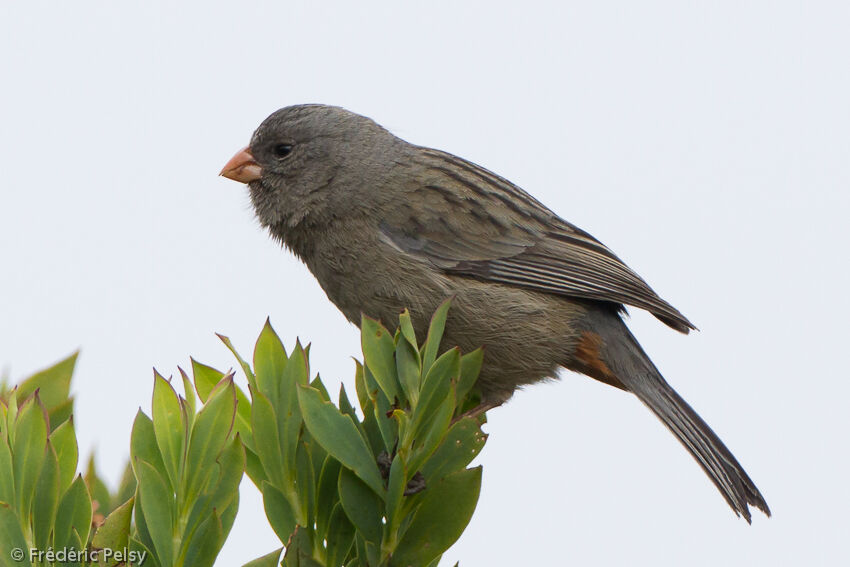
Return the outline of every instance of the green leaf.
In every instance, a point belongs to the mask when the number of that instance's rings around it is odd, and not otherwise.
[[[22,566],[31,567],[31,563],[29,559],[29,551],[30,547],[24,535],[17,515],[13,508],[5,502],[0,502],[0,560],[5,566],[14,567]],[[13,553],[17,554],[17,550],[23,550],[23,555],[21,561],[14,561],[10,560]]]
[[[419,397],[420,378],[421,374],[419,355],[414,346],[405,340],[400,340],[396,346],[395,359],[399,381],[402,389],[411,406],[415,408]]]
[[[296,473],[296,485],[300,508],[308,526],[312,526],[315,521],[315,485],[316,481],[311,458],[308,448],[303,444],[298,445]]]
[[[410,470],[416,472],[422,465],[433,453],[443,440],[449,428],[454,410],[454,400],[450,397],[446,397],[438,408],[431,415],[430,422],[425,425],[423,435],[417,438],[418,445],[414,453],[414,457],[410,459],[409,464]]]
[[[180,367],[178,365],[178,370],[181,376],[184,393],[184,401],[183,405],[185,408],[188,419],[186,420],[190,427],[197,409],[195,391],[193,385],[185,371]]]
[[[36,392],[23,403],[17,416],[15,427],[15,436],[12,453],[16,496],[19,514],[23,518],[29,517],[29,512],[35,488],[46,451],[48,426],[46,413]]]
[[[13,466],[13,460],[10,448],[5,439],[0,436],[0,502],[5,502],[12,505],[16,502],[15,497],[15,488]]]
[[[281,547],[276,550],[247,563],[242,567],[278,567],[283,548]]]
[[[331,401],[329,393],[327,389],[321,379],[319,375],[317,374],[316,378],[309,383],[310,387],[311,387],[319,391],[324,401]]]
[[[63,494],[71,484],[77,472],[78,458],[78,447],[74,428],[73,417],[60,425],[51,433],[49,438],[58,458],[59,474],[59,491]]]
[[[131,445],[130,450],[131,462],[136,478],[139,478],[139,472],[137,468],[138,461],[143,461],[149,464],[167,478],[167,472],[155,438],[153,423],[149,417],[139,410],[135,418],[131,434]]]
[[[245,470],[245,451],[239,438],[235,436],[224,448],[216,460],[215,466],[219,469],[218,479],[215,487],[211,487],[211,501],[213,506],[220,511],[228,508],[238,496],[239,486]]]
[[[426,341],[422,349],[422,374],[426,376],[437,356],[440,344],[445,327],[446,320],[452,297],[442,303],[435,312],[431,320]]]
[[[488,436],[482,432],[476,419],[471,417],[465,417],[452,425],[443,441],[431,457],[422,467],[421,471],[429,484],[438,480],[447,475],[464,469],[478,454],[484,446]]]
[[[92,501],[93,511],[98,512],[102,515],[107,515],[111,509],[110,493],[104,482],[98,476],[96,472],[95,461],[95,457],[93,453],[90,457],[88,467],[84,479]]]
[[[190,502],[196,498],[210,472],[210,468],[229,439],[236,413],[236,395],[232,377],[224,380],[214,389],[203,408],[198,413],[191,433],[186,460],[187,464],[184,482],[186,501]]]
[[[118,489],[111,499],[113,506],[127,502],[134,494],[136,490],[136,479],[130,462],[127,462]]]
[[[412,433],[414,439],[419,439],[425,432],[434,414],[450,393],[453,381],[457,379],[460,372],[460,350],[454,347],[439,357],[429,370],[424,381],[420,395],[420,401],[413,418]]]
[[[382,541],[382,524],[383,512],[381,499],[365,484],[347,468],[343,468],[340,473],[338,488],[341,504],[348,518],[365,540],[378,544]]]
[[[481,481],[481,466],[455,473],[428,487],[424,493],[421,503],[393,556],[393,564],[399,566],[417,566],[426,565],[449,548],[460,536],[470,521],[478,500]]]
[[[364,370],[365,381],[373,403],[373,411],[376,423],[384,444],[383,451],[392,452],[398,442],[397,425],[395,420],[390,419],[389,415],[393,408],[383,391],[378,386],[368,366]]]
[[[418,344],[417,340],[408,309],[404,309],[404,310],[399,317],[399,325],[402,335],[409,344],[418,352]]]
[[[368,413],[366,408],[370,403],[370,399],[365,382],[365,373],[362,365],[359,361],[355,360],[355,384],[356,392],[361,409],[365,415]]]
[[[285,471],[284,477],[289,485],[296,466],[296,454],[299,436],[302,426],[302,417],[297,394],[297,385],[306,385],[309,380],[309,372],[307,362],[307,355],[298,340],[286,366],[280,386],[280,400],[276,408],[277,421],[283,464]]]
[[[15,425],[17,418],[19,407],[17,400],[17,390],[13,389],[9,394],[6,415],[6,427],[5,432],[10,448],[14,446],[15,432]]]
[[[407,471],[402,460],[401,456],[397,454],[394,458],[391,464],[388,483],[386,502],[386,508],[387,524],[391,531],[395,531],[400,524],[401,517],[401,509],[403,494],[407,484]]]
[[[45,549],[52,543],[49,537],[53,528],[59,501],[59,479],[60,475],[58,459],[52,443],[48,441],[44,460],[42,465],[32,506],[32,523],[35,548],[40,549]]]
[[[223,373],[207,365],[200,363],[193,358],[190,358],[191,362],[195,388],[202,403],[206,403],[209,396],[213,389],[224,377]]]
[[[282,564],[285,567],[322,567],[322,564],[317,562],[312,558],[311,549],[312,548],[309,530],[302,528],[298,528],[292,536],[287,544],[286,550]]]
[[[212,567],[224,541],[222,523],[216,510],[213,510],[211,514],[203,521],[191,538],[182,564],[194,567]]]
[[[327,536],[327,558],[326,565],[331,566],[341,566],[353,543],[355,534],[355,529],[349,520],[342,508],[341,504],[337,503],[334,507],[331,513],[329,526]]]
[[[171,486],[179,486],[180,471],[183,458],[187,424],[185,422],[180,402],[176,393],[169,382],[167,381],[155,370],[152,404],[153,425],[155,437],[167,471]]]
[[[92,519],[92,509],[90,496],[82,476],[78,475],[68,490],[62,497],[57,510],[54,532],[54,548],[74,546],[75,531],[80,542],[87,541]]]
[[[461,357],[461,364],[460,377],[458,381],[456,395],[457,401],[457,405],[461,406],[464,399],[475,384],[479,375],[484,356],[484,352],[483,348],[479,348]]]
[[[156,553],[154,544],[148,528],[142,503],[139,494],[138,485],[136,493],[133,509],[134,524],[135,528],[130,538],[131,550],[137,542],[142,545],[144,550],[149,551],[150,561],[156,565],[161,565],[162,563]]]
[[[256,343],[253,356],[255,376],[259,390],[269,399],[273,407],[277,406],[280,393],[279,383],[281,383],[288,360],[286,352],[282,343],[267,319]]]
[[[251,423],[251,403],[241,388],[235,386],[237,401],[237,407],[234,426],[235,433],[239,435],[248,447],[253,447],[253,433]]]
[[[229,338],[220,334],[216,334],[219,338],[231,352],[237,360],[246,376],[250,386],[255,389],[258,389],[258,384],[249,364],[241,357],[232,344]]]
[[[224,511],[221,513],[222,535],[222,545],[228,536],[235,520],[238,511],[239,501],[239,494],[238,490],[235,494],[234,498]]]
[[[163,566],[169,566],[173,563],[174,551],[173,527],[176,514],[174,496],[165,479],[152,465],[142,460],[137,460],[135,469],[138,480],[139,499],[147,528],[158,558]]]
[[[284,543],[288,541],[296,525],[295,515],[290,504],[284,495],[275,487],[267,482],[263,482],[261,488],[266,516],[272,528],[280,540]]]
[[[54,429],[66,421],[72,416],[74,397],[70,397],[58,405],[47,408],[48,410],[49,422],[52,430]]]
[[[128,547],[129,537],[133,508],[135,502],[135,498],[131,498],[119,506],[107,516],[103,523],[97,530],[92,540],[92,548],[99,549],[122,550]]]
[[[70,383],[79,352],[74,352],[71,356],[48,368],[34,374],[20,383],[17,388],[17,399],[26,399],[38,390],[41,402],[47,408],[52,408],[65,402],[69,398]]]
[[[261,461],[257,454],[246,446],[245,450],[246,456],[246,472],[251,480],[258,489],[262,482],[268,480]]]
[[[321,471],[317,488],[316,525],[317,525],[316,532],[320,537],[325,538],[329,524],[331,512],[334,506],[338,501],[338,482],[341,465],[336,459],[329,455],[326,458]]]
[[[292,469],[288,469],[284,466],[279,437],[276,417],[270,401],[261,393],[252,391],[253,400],[252,413],[252,419],[254,442],[254,448],[263,466],[264,476],[278,486],[290,485],[289,479]]]
[[[340,383],[340,389],[338,399],[338,403],[340,411],[344,414],[351,416],[354,421],[357,422],[356,412],[349,399],[343,383]]]
[[[364,315],[361,324],[361,341],[365,365],[371,372],[383,392],[390,402],[400,398],[400,387],[396,371],[393,353],[394,353],[395,347],[392,335],[379,322]]]
[[[137,557],[141,557],[141,561],[138,565],[144,565],[144,567],[161,567],[159,560],[152,548],[147,543],[143,543],[139,538],[131,536],[130,539],[130,550],[135,553]],[[134,565],[129,567],[136,567],[135,563]]]
[[[298,397],[305,423],[311,434],[326,451],[355,473],[378,495],[383,494],[383,483],[372,453],[359,433],[351,417],[343,414],[331,403],[322,401],[320,392],[308,386],[299,386]]]

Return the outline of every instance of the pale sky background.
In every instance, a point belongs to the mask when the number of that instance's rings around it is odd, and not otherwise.
[[[508,405],[490,413],[481,498],[472,523],[443,563],[467,565],[849,565],[850,381],[844,357],[848,349],[848,213],[850,209],[850,7],[841,2],[552,2],[387,4],[266,2],[13,2],[5,0],[0,5],[0,361],[16,380],[82,348],[74,387],[80,451],[96,449],[98,465],[115,484],[128,455],[130,424],[139,405],[149,412],[153,365],[171,375],[192,356],[225,370],[234,362],[213,333],[224,332],[247,355],[267,315],[288,346],[298,337],[313,343],[312,364],[333,391],[354,375],[350,356],[359,356],[358,334],[332,306],[305,267],[272,243],[253,218],[245,188],[216,174],[265,116],[282,106],[308,102],[334,103],[372,117],[405,139],[462,155],[515,181],[565,218],[600,238],[702,330],[686,338],[634,309],[630,326],[666,377],[717,431],[755,480],[775,514],[770,520],[755,512],[753,526],[737,519],[692,458],[637,399],[575,374],[518,393]],[[239,565],[280,545],[263,517],[259,494],[246,478],[238,520],[217,564]]]

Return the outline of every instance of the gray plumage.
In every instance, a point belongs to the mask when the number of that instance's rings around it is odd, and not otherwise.
[[[392,324],[402,309],[409,308],[417,332],[423,337],[431,314],[445,298],[454,296],[442,347],[458,346],[466,352],[484,345],[486,357],[479,382],[487,408],[507,400],[518,387],[554,377],[559,366],[572,369],[637,395],[681,441],[713,481],[733,510],[750,521],[749,503],[770,515],[766,502],[738,462],[708,426],[666,382],[623,323],[620,314],[626,305],[645,309],[672,328],[685,333],[696,327],[599,241],[561,218],[515,185],[477,165],[447,153],[406,143],[369,119],[337,107],[306,105],[283,108],[267,118],[254,134],[247,155],[262,173],[233,179],[248,181],[252,201],[261,224],[306,264],[334,304],[356,325],[363,313]]]

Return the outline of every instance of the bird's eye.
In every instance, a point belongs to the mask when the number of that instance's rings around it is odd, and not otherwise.
[[[279,158],[283,158],[289,155],[294,147],[290,144],[278,144],[273,147],[273,153]]]

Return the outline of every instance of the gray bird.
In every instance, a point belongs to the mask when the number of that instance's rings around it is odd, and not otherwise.
[[[270,234],[305,262],[327,295],[351,323],[360,324],[361,313],[392,323],[404,308],[409,308],[417,335],[424,336],[430,316],[445,299],[454,296],[442,345],[469,351],[483,345],[487,350],[478,384],[482,393],[482,411],[499,405],[509,399],[517,388],[555,376],[561,366],[635,394],[669,429],[701,465],[733,510],[751,522],[749,504],[771,515],[766,502],[740,464],[713,431],[667,383],[623,322],[624,304],[644,309],[678,332],[687,333],[696,327],[597,239],[561,218],[512,182],[455,155],[405,142],[368,118],[335,106],[297,105],[273,112],[254,133],[249,146],[237,153],[220,174],[248,185],[257,217]]]

